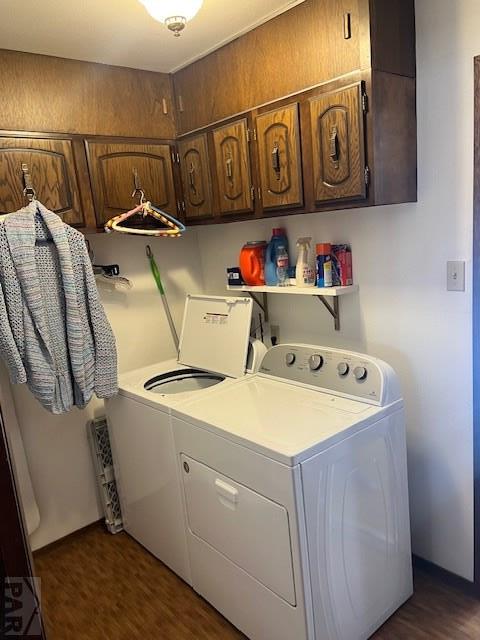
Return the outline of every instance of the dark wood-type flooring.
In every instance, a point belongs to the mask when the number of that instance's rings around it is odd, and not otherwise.
[[[97,524],[73,535],[35,554],[36,573],[41,578],[43,610],[49,640],[246,640],[244,636],[170,571],[124,532],[113,536],[105,531],[102,525]],[[417,571],[415,579],[415,595],[372,637],[376,640],[480,640],[480,601],[433,578],[422,571]]]

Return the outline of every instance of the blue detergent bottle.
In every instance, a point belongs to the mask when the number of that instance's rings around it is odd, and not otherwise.
[[[265,283],[269,286],[274,286],[278,285],[277,268],[277,263],[278,251],[280,247],[283,247],[289,256],[288,245],[288,241],[285,230],[284,228],[274,228],[272,232],[272,237],[266,249],[265,262]]]

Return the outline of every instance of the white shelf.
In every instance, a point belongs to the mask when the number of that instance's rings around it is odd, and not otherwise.
[[[336,297],[357,292],[359,290],[359,286],[355,285],[335,287],[328,287],[324,288],[316,287],[277,286],[251,286],[243,285],[241,286],[227,286],[228,291],[239,291],[257,293],[266,293],[287,294],[300,295]]]
[[[246,292],[252,297],[263,310],[265,315],[265,319],[268,320],[267,294],[271,293],[276,294],[301,295],[315,297],[321,302],[333,318],[335,330],[340,330],[340,320],[339,297],[345,295],[357,292],[359,289],[358,285],[322,288],[318,287],[274,286],[227,286],[228,291]],[[263,302],[258,298],[256,294],[262,294]],[[331,301],[327,300],[331,297]]]

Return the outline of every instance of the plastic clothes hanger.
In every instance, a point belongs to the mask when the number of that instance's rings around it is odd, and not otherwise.
[[[119,290],[131,290],[133,286],[132,282],[126,278],[119,275],[120,271],[118,264],[102,265],[95,264],[95,259],[93,250],[87,237],[85,241],[95,277],[96,282],[100,284],[108,285],[109,288]]]
[[[94,267],[95,281],[100,284],[106,285],[113,290],[128,291],[132,289],[133,285],[131,281],[124,277],[118,276],[108,276],[103,273],[98,273]]]
[[[115,231],[126,234],[163,237],[179,237],[186,230],[185,226],[171,215],[154,206],[150,202],[146,200],[145,194],[141,186],[137,169],[133,168],[134,189],[132,195],[132,199],[139,194],[140,198],[138,206],[127,212],[114,217],[106,223],[105,228],[106,232]],[[162,223],[163,227],[152,228],[148,225],[144,228],[137,226],[133,227],[123,225],[124,222],[137,214],[142,214],[144,218],[149,216]]]
[[[106,223],[105,228],[107,232],[114,231],[126,234],[166,237],[179,237],[187,229],[182,223],[169,214],[155,207],[149,201],[141,203],[133,209],[127,212],[114,217]],[[122,226],[124,221],[138,214],[143,214],[143,217],[150,216],[163,224],[163,227],[154,229],[147,228]]]

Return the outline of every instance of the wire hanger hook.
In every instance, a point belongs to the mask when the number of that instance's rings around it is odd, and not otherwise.
[[[23,176],[23,185],[24,183],[23,195],[27,198],[29,202],[36,200],[36,194],[31,178],[28,166],[26,163],[22,163],[21,168]]]
[[[145,193],[141,185],[140,179],[136,168],[133,168],[133,171],[134,189],[132,193],[132,198],[135,198],[138,194],[140,197],[139,204],[143,204],[147,201],[146,198]]]

